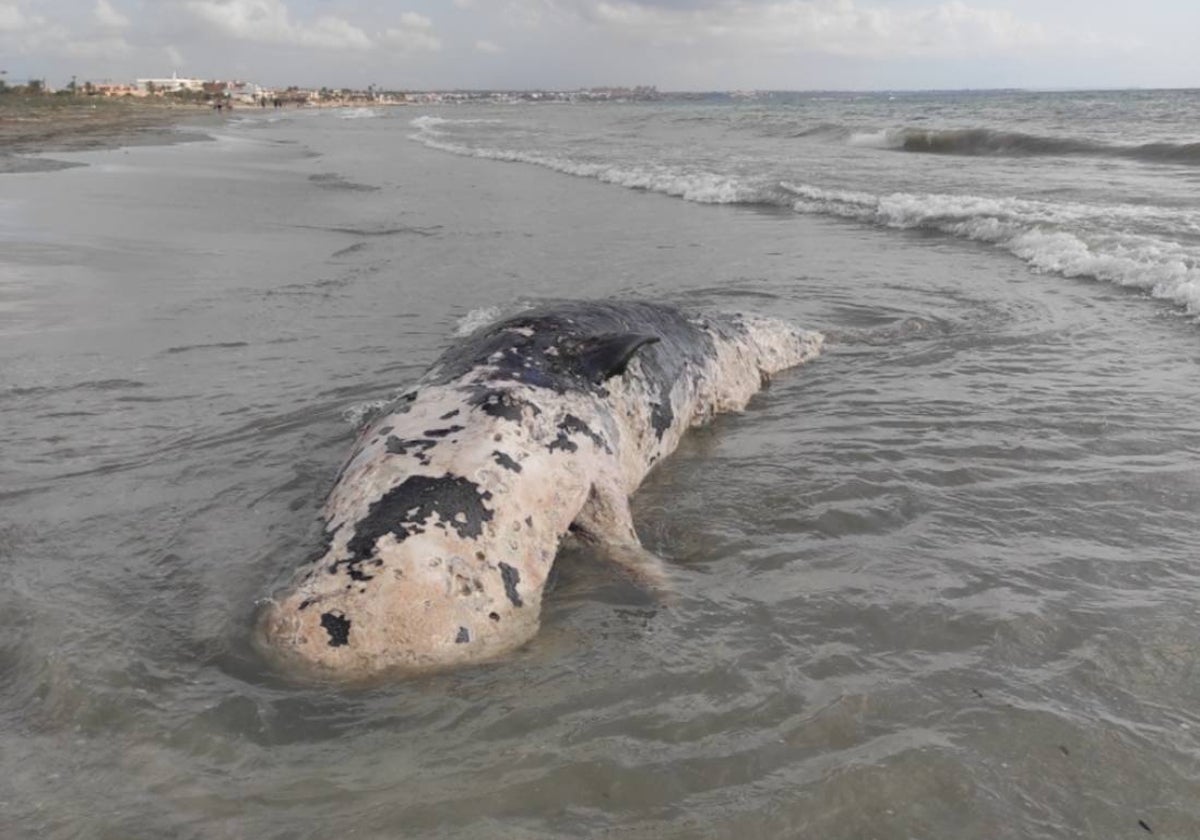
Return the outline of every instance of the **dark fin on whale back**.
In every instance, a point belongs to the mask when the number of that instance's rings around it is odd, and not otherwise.
[[[653,335],[630,333],[614,333],[587,338],[580,342],[575,351],[578,360],[579,368],[590,381],[600,383],[610,378],[624,373],[631,358],[643,346],[659,342],[661,338]]]

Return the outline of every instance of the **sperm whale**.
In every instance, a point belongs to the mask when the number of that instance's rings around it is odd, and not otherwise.
[[[263,609],[257,624],[257,642],[279,661],[325,677],[354,679],[391,671],[418,672],[489,660],[514,650],[537,633],[544,587],[561,539],[570,530],[603,544],[608,555],[634,577],[653,586],[665,578],[661,561],[640,547],[628,500],[652,467],[674,450],[686,430],[722,412],[741,411],[772,374],[810,360],[821,352],[822,336],[777,319],[744,314],[690,316],[673,307],[649,302],[569,302],[527,311],[488,325],[448,348],[414,387],[388,404],[362,432],[324,505],[325,545]]]

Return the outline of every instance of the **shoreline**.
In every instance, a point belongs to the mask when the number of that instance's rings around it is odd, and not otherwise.
[[[165,145],[209,139],[204,129],[224,125],[227,117],[215,114],[208,105],[169,104],[103,100],[64,101],[0,97],[0,174],[51,171],[84,165],[40,156],[53,153],[103,150],[142,145]]]

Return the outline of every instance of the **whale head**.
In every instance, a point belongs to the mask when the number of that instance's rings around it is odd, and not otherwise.
[[[490,404],[472,405],[460,390],[427,388],[419,398],[374,423],[365,433],[325,504],[327,546],[260,610],[255,637],[260,648],[287,670],[345,681],[387,672],[423,672],[493,659],[519,647],[537,633],[542,593],[561,537],[583,505],[590,486],[588,459],[592,443],[586,431],[559,427],[550,415],[509,403],[503,412]],[[580,446],[563,435],[575,434]]]
[[[266,604],[259,617],[258,634],[261,646],[290,671],[345,680],[391,672],[423,672],[496,658],[522,645],[537,632],[542,583],[528,571],[550,563],[537,555],[537,540],[516,541],[526,556],[517,562],[509,545],[502,559],[489,559],[487,540],[467,541],[436,533],[415,535],[399,542],[390,536],[379,540],[378,547],[354,566],[326,558],[302,575],[297,584]]]

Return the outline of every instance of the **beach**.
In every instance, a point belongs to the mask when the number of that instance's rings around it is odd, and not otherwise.
[[[1200,492],[1195,165],[1186,161],[1194,94],[847,95],[755,102],[244,111],[201,125],[209,141],[53,152],[69,169],[0,174],[0,588],[0,835],[47,838],[608,837],[1055,838],[1200,836],[1200,699],[1195,550]],[[670,564],[675,590],[664,602],[627,580],[592,546],[563,542],[536,639],[499,663],[357,688],[308,682],[271,666],[250,644],[258,606],[322,545],[321,505],[366,413],[411,385],[455,338],[508,313],[563,298],[656,300],[696,311],[764,312],[826,335],[821,356],[774,379],[743,411],[692,430],[631,498],[641,542]],[[914,129],[940,151],[906,148]]]
[[[11,94],[0,97],[0,174],[61,168],[64,164],[41,156],[51,152],[117,148],[138,145],[155,145],[203,138],[204,128],[222,124],[225,120],[213,115],[211,106],[170,103],[164,101],[116,100],[92,97],[26,96]]]

